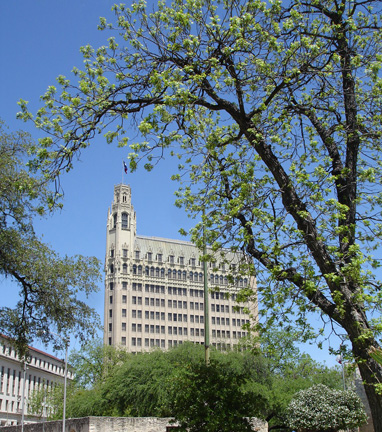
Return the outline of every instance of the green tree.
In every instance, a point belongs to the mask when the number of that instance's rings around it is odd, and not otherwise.
[[[108,345],[104,345],[102,339],[96,339],[88,341],[79,351],[76,350],[72,351],[69,358],[69,363],[75,372],[74,379],[76,387],[86,389],[93,388],[100,381],[105,379],[108,375],[113,373],[114,368],[120,366],[131,357],[124,349]]]
[[[100,277],[98,259],[80,256],[70,257],[60,257],[37,237],[33,228],[33,217],[42,216],[54,208],[57,204],[55,195],[49,190],[49,184],[45,178],[33,175],[26,165],[29,153],[35,146],[28,134],[23,132],[9,133],[3,123],[0,123],[0,274],[15,283],[20,288],[20,300],[14,308],[0,307],[0,331],[16,340],[18,349],[23,356],[28,345],[37,337],[45,343],[54,340],[56,348],[62,347],[63,338],[58,339],[50,332],[52,328],[63,336],[73,333],[83,340],[96,331],[98,321],[96,312],[78,297],[81,293],[87,295],[98,290],[97,283]]]
[[[187,365],[177,374],[172,377],[172,387],[171,412],[179,424],[180,430],[194,432],[211,432],[252,431],[251,421],[250,417],[254,415],[259,404],[264,402],[261,395],[252,391],[253,387],[245,389],[245,385],[249,378],[249,374],[245,374],[234,368],[224,367],[225,365],[213,360],[208,367],[203,363]]]
[[[206,214],[193,232],[193,238],[200,247],[204,228],[208,242],[217,250],[229,244],[254,260],[242,267],[257,274],[259,303],[267,324],[306,325],[306,314],[319,312],[330,328],[346,334],[364,381],[376,431],[382,431],[382,366],[371,358],[370,349],[379,347],[380,318],[372,313],[381,307],[380,284],[374,271],[381,264],[374,255],[381,242],[381,50],[381,3],[377,0],[297,0],[264,2],[252,0],[174,0],[170,6],[160,1],[155,9],[147,9],[145,1],[137,1],[130,7],[115,5],[116,25],[110,24],[101,18],[100,29],[115,30],[107,45],[96,50],[89,46],[82,48],[85,61],[84,70],[73,69],[78,81],[72,85],[66,77],[59,77],[60,93],[52,85],[43,97],[45,104],[34,118],[22,100],[20,117],[32,120],[48,134],[41,141],[36,163],[48,176],[71,168],[73,155],[88,145],[96,133],[104,133],[108,142],[118,140],[120,145],[127,145],[126,126],[136,126],[144,140],[131,145],[130,162],[133,170],[141,158],[146,157],[146,168],[151,170],[167,149],[180,158],[179,173],[173,176],[183,182],[178,191],[178,205],[184,206],[191,216]]]
[[[323,385],[317,385],[306,390],[303,390],[297,393],[287,408],[287,423],[291,429],[303,432],[334,432],[342,430],[354,429],[366,423],[367,418],[361,399],[352,391],[347,391],[333,390]]]
[[[204,347],[189,343],[183,344],[166,352],[158,350],[134,355],[121,352],[114,348],[115,352],[97,350],[97,344],[90,344],[84,352],[72,354],[76,380],[68,392],[67,405],[67,417],[98,416],[148,416],[171,417],[176,415],[179,420],[200,425],[201,418],[197,404],[208,401],[210,405],[228,403],[228,399],[236,397],[235,404],[245,398],[245,402],[240,409],[232,408],[229,414],[219,414],[218,418],[207,421],[212,429],[224,421],[234,421],[246,411],[248,415],[254,415],[269,422],[269,430],[286,429],[285,412],[294,395],[300,390],[309,388],[316,384],[324,384],[333,389],[341,389],[342,383],[341,372],[337,369],[331,369],[317,363],[307,355],[294,356],[293,361],[287,362],[287,367],[275,368],[272,363],[280,357],[266,358],[258,352],[227,352],[211,351],[211,360],[215,370],[209,372],[204,369]],[[54,407],[54,418],[59,418],[62,414],[62,388],[58,387],[50,399],[50,405]],[[100,366],[105,351],[107,353],[107,367]],[[185,417],[192,412],[186,408],[192,403],[188,400],[195,400],[191,417]],[[36,406],[45,394],[37,398]],[[233,417],[223,420],[224,415]],[[193,381],[192,385],[188,385],[188,380]],[[219,391],[220,385],[226,389]],[[231,380],[230,384],[225,383],[227,379]],[[201,396],[205,390],[205,399]]]

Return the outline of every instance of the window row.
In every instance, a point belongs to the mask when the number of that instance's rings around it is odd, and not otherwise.
[[[211,317],[211,324],[214,325],[222,325],[229,326],[230,324],[230,318],[218,317]],[[244,324],[249,324],[249,320],[247,319],[238,319],[232,318],[231,323],[232,321],[232,326],[238,326],[240,327],[246,325]]]
[[[144,301],[146,306],[165,307],[165,300],[158,298],[153,298],[145,297]],[[167,303],[167,307],[170,308],[187,309],[187,302],[168,299]],[[211,304],[211,311],[214,312],[229,313],[230,309],[229,305]],[[189,310],[204,310],[204,303],[200,302],[189,302]],[[231,311],[233,314],[237,313],[244,314],[244,307],[240,307],[235,305],[236,306],[231,306]],[[132,296],[132,305],[142,305],[142,297]],[[122,294],[122,304],[127,304],[127,296]],[[112,294],[109,298],[109,303],[113,305],[113,297]]]
[[[212,333],[212,337],[215,338],[231,338],[231,332],[227,330],[214,330],[213,328]],[[243,331],[232,331],[232,338],[235,339],[239,339],[248,335],[248,333]]]
[[[187,272],[184,270],[167,269],[167,278],[170,280],[176,280],[196,282],[202,283],[205,280],[202,272]],[[155,268],[146,266],[144,270],[145,277],[155,277],[164,279],[166,275],[166,269],[157,267]],[[227,286],[232,284],[227,276],[211,274],[209,278],[209,283],[216,285],[223,285]],[[132,267],[132,274],[134,275],[143,276],[143,266],[134,264]],[[246,287],[248,284],[248,278],[236,278],[235,285],[241,287]],[[122,274],[128,274],[128,266],[125,262],[122,266]],[[114,265],[110,263],[109,269],[110,273],[114,273]]]
[[[145,284],[145,288],[144,291],[159,294],[166,294],[166,287],[163,285]],[[227,292],[222,292],[211,292],[211,299],[223,300],[227,300],[231,297],[232,300],[236,300],[237,296],[236,294],[230,294]],[[172,295],[187,296],[187,288],[181,288],[168,286],[167,290],[167,294]],[[204,297],[204,291],[196,289],[189,289],[189,297]],[[132,291],[142,292],[142,284],[133,282],[132,285]],[[122,290],[128,290],[127,282],[122,282]],[[114,290],[114,282],[109,282],[109,290]]]

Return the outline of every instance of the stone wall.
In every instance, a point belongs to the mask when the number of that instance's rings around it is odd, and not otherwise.
[[[65,432],[165,432],[176,431],[176,427],[171,422],[171,418],[157,418],[151,417],[143,418],[121,417],[86,417],[77,419],[68,419],[65,423]],[[49,421],[51,422],[32,423],[24,425],[24,432],[62,432],[62,421]],[[257,419],[252,419],[253,430],[257,432],[267,432],[267,424]],[[15,426],[0,427],[0,432],[21,432],[21,425]]]

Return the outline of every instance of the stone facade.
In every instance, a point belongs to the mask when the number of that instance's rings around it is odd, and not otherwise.
[[[176,431],[176,426],[171,422],[172,418],[156,418],[152,417],[142,418],[118,417],[87,417],[76,419],[67,419],[65,425],[65,432],[169,432]],[[24,426],[24,432],[62,432],[62,421],[53,421],[49,422],[29,424]],[[252,419],[253,432],[267,432],[267,424],[257,419]],[[1,432],[21,432],[21,426],[14,426],[10,427],[4,427],[0,428]]]
[[[204,263],[200,261],[201,252],[191,242],[136,235],[137,217],[131,201],[131,186],[121,184],[114,187],[114,199],[107,215],[105,276],[104,344],[122,346],[129,352],[147,351],[156,347],[164,349],[170,348],[187,340],[196,343],[204,343]],[[238,270],[244,256],[225,251],[224,259],[218,252],[215,262],[207,265],[209,295],[208,304],[210,335],[210,343],[220,349],[230,349],[235,347],[241,338],[247,336],[248,330],[242,327],[257,316],[256,301],[246,304],[237,304],[236,293],[243,287],[250,287],[256,297],[256,277],[239,275]],[[233,281],[229,276],[237,274]],[[245,313],[250,308],[251,314]]]

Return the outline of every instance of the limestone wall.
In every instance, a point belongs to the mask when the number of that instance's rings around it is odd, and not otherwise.
[[[150,417],[142,418],[120,417],[86,417],[77,419],[67,419],[65,425],[65,432],[169,432],[176,431],[176,427],[171,422],[171,418],[158,418]],[[24,432],[62,432],[62,421],[49,421],[51,422],[32,423],[24,425]],[[252,419],[253,430],[257,432],[267,432],[267,424],[257,419]],[[15,426],[0,427],[0,432],[21,432],[21,425]]]

